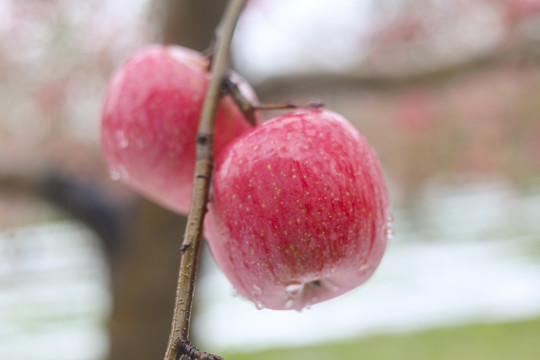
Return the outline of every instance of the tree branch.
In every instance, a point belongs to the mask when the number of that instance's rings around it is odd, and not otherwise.
[[[120,236],[125,218],[128,212],[128,204],[120,204],[107,198],[102,188],[92,181],[83,181],[67,173],[54,168],[43,170],[29,170],[19,171],[2,169],[0,173],[0,192],[13,192],[28,195],[45,201],[63,211],[70,216],[86,225],[96,233],[104,246],[106,254],[112,266],[113,258],[117,255],[120,244]]]
[[[39,187],[40,183],[40,179],[37,173],[29,172],[16,172],[10,171],[8,172],[0,172],[0,191],[10,191],[27,194],[34,195],[37,191]]]
[[[215,49],[211,70],[211,78],[202,108],[196,141],[196,159],[192,201],[185,234],[181,250],[181,259],[173,319],[166,353],[164,360],[176,360],[185,355],[193,359],[197,358],[220,359],[220,357],[200,352],[183,350],[193,348],[189,346],[189,333],[191,312],[198,260],[200,249],[204,216],[207,210],[206,205],[208,198],[210,179],[213,162],[213,136],[214,122],[223,75],[228,62],[230,44],[238,18],[247,0],[231,0],[228,4],[216,34]]]
[[[322,89],[330,87],[348,88],[359,90],[363,89],[389,91],[398,90],[411,85],[426,85],[439,83],[472,73],[486,67],[495,66],[502,66],[513,63],[538,63],[540,59],[540,54],[538,41],[531,40],[529,41],[521,41],[515,44],[495,49],[489,52],[459,62],[440,65],[426,68],[420,71],[405,72],[397,75],[375,74],[363,72],[349,73],[311,73],[273,77],[257,86],[257,91],[262,97],[274,94],[300,92],[307,89]]]
[[[253,102],[242,90],[240,84],[236,81],[231,72],[228,72],[223,79],[222,88],[223,95],[227,94],[231,96],[237,106],[242,112],[247,121],[253,126],[257,126],[256,112],[259,110],[279,110],[303,108],[317,108],[324,107],[324,103],[321,101],[310,101],[302,103],[297,103],[290,101],[268,104],[261,104],[257,102]]]

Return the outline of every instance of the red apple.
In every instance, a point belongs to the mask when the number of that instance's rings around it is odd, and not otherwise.
[[[202,104],[210,77],[208,71],[209,61],[199,53],[183,47],[154,45],[144,49],[125,62],[113,76],[106,95],[102,119],[101,136],[103,152],[111,170],[112,176],[123,180],[138,192],[171,209],[180,213],[188,213],[190,205],[195,157],[195,140]],[[251,127],[230,97],[226,96],[220,101],[216,116],[214,143],[214,151],[216,155],[233,139]],[[244,83],[243,90],[254,99],[253,91]]]
[[[213,197],[205,223],[205,233],[215,260],[240,294],[256,303],[258,308],[285,309],[299,309],[332,298],[350,290],[365,282],[373,273],[381,261],[390,229],[390,214],[387,190],[377,157],[363,136],[341,116],[326,110],[304,109],[275,118],[238,137],[218,156],[212,183]]]

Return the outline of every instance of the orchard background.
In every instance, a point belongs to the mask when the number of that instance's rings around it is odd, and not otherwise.
[[[356,291],[299,313],[259,310],[237,296],[205,251],[198,289],[194,328],[195,342],[231,359],[309,358],[374,359],[534,359],[539,350],[540,317],[540,103],[540,0],[466,0],[290,1],[251,0],[239,23],[233,47],[233,66],[252,83],[263,102],[322,99],[328,107],[345,115],[363,132],[378,153],[389,183],[396,234],[375,277]],[[207,48],[226,1],[125,0],[76,2],[64,0],[0,1],[0,320],[0,358],[10,360],[51,359],[149,359],[162,357],[169,329],[178,265],[178,250],[185,219],[132,194],[126,187],[111,180],[101,157],[98,134],[103,93],[112,70],[140,47],[151,42],[176,43],[199,50]]]

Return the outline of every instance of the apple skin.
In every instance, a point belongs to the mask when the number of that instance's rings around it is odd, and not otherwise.
[[[304,109],[272,119],[235,139],[218,157],[212,183],[213,195],[205,222],[205,233],[213,256],[240,295],[254,302],[260,308],[300,310],[307,306],[335,297],[356,287],[368,280],[378,266],[385,251],[391,219],[387,190],[377,157],[363,136],[341,116],[323,109]]]
[[[103,108],[101,130],[102,149],[112,177],[122,180],[139,193],[178,213],[188,213],[191,200],[195,155],[195,139],[202,105],[210,78],[208,60],[196,51],[177,46],[152,45],[141,50],[122,65],[114,75],[109,85]],[[220,100],[215,120],[214,154],[218,154],[230,141],[251,127],[229,95]],[[245,82],[240,85],[249,98],[256,98],[250,87]],[[236,80],[243,80],[235,74]]]

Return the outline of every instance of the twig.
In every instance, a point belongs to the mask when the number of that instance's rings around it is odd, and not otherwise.
[[[223,80],[222,89],[223,95],[229,94],[243,114],[246,119],[252,126],[256,126],[255,105],[251,100],[243,93],[239,83],[233,79],[232,71],[228,71],[226,75]]]
[[[225,360],[222,357],[204,352],[201,351],[192,345],[189,341],[185,341],[178,345],[178,352],[183,355],[191,359],[208,360]]]
[[[261,104],[253,106],[254,110],[276,110],[289,109],[306,108],[310,108],[317,109],[325,106],[322,101],[311,101],[304,103],[298,103],[287,101],[287,102],[272,104]]]
[[[216,33],[215,50],[211,68],[211,77],[201,113],[196,142],[196,159],[192,200],[185,234],[182,246],[181,259],[173,319],[167,349],[164,360],[176,360],[185,355],[193,359],[197,359],[197,352],[189,351],[190,346],[183,346],[183,343],[189,345],[189,334],[191,311],[198,259],[201,241],[204,216],[206,212],[213,158],[213,151],[212,146],[214,121],[223,75],[228,62],[228,55],[231,41],[238,18],[247,0],[230,0]]]
[[[254,126],[257,126],[256,115],[255,115],[258,110],[278,110],[304,108],[319,108],[324,107],[324,103],[321,101],[311,101],[304,103],[296,103],[289,101],[281,103],[269,104],[261,104],[253,102],[242,90],[240,83],[237,82],[229,71],[223,80],[222,91],[223,89],[223,95],[227,94],[231,96],[236,104],[250,124]]]

